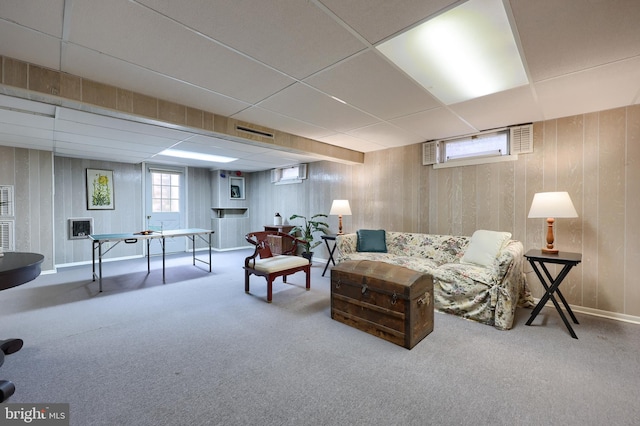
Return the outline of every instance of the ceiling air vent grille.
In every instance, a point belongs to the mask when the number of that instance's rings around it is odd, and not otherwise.
[[[510,128],[510,155],[518,154],[533,153],[533,126],[530,124],[526,125],[520,126]]]
[[[422,165],[429,165],[438,163],[438,144],[437,140],[432,142],[427,142],[423,143],[423,160]]]
[[[257,136],[264,137],[272,139],[274,138],[274,134],[269,132],[250,128],[245,126],[239,125],[235,125],[236,131],[237,131],[251,134]]]

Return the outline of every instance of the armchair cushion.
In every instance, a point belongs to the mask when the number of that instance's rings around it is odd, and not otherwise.
[[[308,260],[302,257],[281,255],[277,255],[272,257],[266,258],[256,259],[253,269],[263,272],[270,273],[286,270],[299,267],[303,267],[309,264]]]

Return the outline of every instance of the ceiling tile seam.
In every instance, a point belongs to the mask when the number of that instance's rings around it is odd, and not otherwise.
[[[252,103],[245,100],[238,99],[228,95],[181,79],[140,65],[123,59],[115,57],[107,53],[92,49],[86,46],[70,41],[62,42],[64,45],[73,45],[96,53],[110,58],[111,59],[151,73],[157,76],[166,78],[168,79],[188,86],[197,89],[240,103],[249,105],[253,105]],[[68,72],[61,67],[60,72]]]
[[[285,77],[298,81],[299,79],[290,75],[243,52],[230,46],[225,43],[214,38],[200,31],[185,24],[154,9],[149,6],[141,4],[136,0],[129,0],[130,2],[135,4],[154,13],[163,18],[176,24],[190,32],[202,38],[218,45],[234,53],[252,61],[271,70],[280,74]]]
[[[528,82],[529,87],[534,103],[537,107],[542,117],[544,117],[544,112],[540,106],[537,91],[533,83],[533,79],[524,49],[518,28],[517,22],[509,1],[503,1],[503,6],[505,10],[507,17],[522,63]]]

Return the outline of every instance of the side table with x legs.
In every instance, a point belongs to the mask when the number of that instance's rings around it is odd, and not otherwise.
[[[333,255],[336,249],[336,239],[337,235],[333,234],[323,234],[325,235],[321,235],[321,237],[325,242],[326,247],[329,255],[329,259],[328,259],[323,272],[322,274],[323,278],[328,268],[330,263],[333,263],[334,267],[335,265],[335,261],[333,257]],[[330,247],[329,242],[330,240],[334,242],[333,247]]]
[[[559,288],[560,285],[572,268],[580,263],[582,255],[580,253],[560,252],[557,254],[548,254],[536,249],[527,252],[524,256],[528,260],[541,283],[545,289],[545,293],[536,306],[526,324],[528,327],[540,312],[549,299],[551,300],[567,328],[572,337],[576,339],[578,338],[563,312],[554,295],[558,296],[563,304],[567,312],[575,324],[579,323]],[[545,264],[558,264],[563,265],[562,269],[554,279]],[[544,275],[540,272],[544,271]]]

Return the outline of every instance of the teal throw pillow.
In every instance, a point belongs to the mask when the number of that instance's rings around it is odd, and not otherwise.
[[[362,229],[357,231],[357,246],[356,248],[358,252],[379,252],[386,253],[387,251],[385,232],[384,230],[370,230]]]

